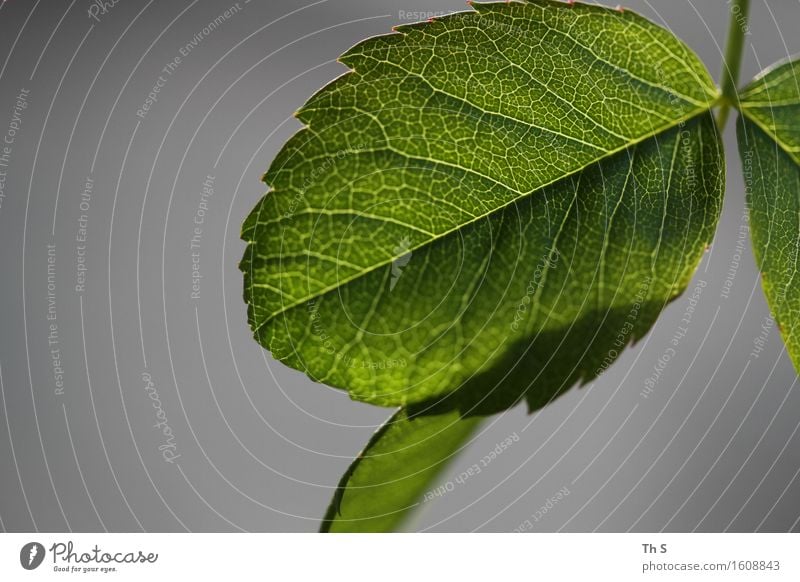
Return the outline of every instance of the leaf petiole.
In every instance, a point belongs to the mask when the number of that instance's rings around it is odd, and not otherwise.
[[[749,0],[729,0],[731,12],[726,50],[722,65],[720,107],[717,118],[717,125],[721,132],[724,128],[732,105],[738,107],[738,96],[737,87],[743,54],[744,38],[748,28]]]

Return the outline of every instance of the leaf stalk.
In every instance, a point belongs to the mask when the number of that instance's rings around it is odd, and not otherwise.
[[[721,132],[724,128],[730,111],[731,106],[738,106],[739,101],[737,87],[743,54],[744,38],[748,31],[749,0],[728,0],[731,13],[730,17],[726,50],[722,65],[720,107],[717,118],[717,124]]]

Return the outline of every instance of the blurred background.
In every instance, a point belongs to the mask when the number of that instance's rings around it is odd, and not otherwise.
[[[390,31],[392,26],[467,8],[462,0],[319,0],[314,2],[89,0],[7,0],[0,7],[0,133],[6,136],[6,162],[0,169],[0,527],[8,531],[315,531],[343,471],[391,410],[360,404],[275,362],[251,338],[241,295],[239,224],[266,189],[259,179],[285,140],[300,127],[292,115],[315,91],[346,70],[334,59],[361,39]],[[573,390],[533,416],[520,407],[492,418],[436,484],[447,492],[426,503],[406,528],[417,531],[797,531],[800,518],[800,399],[795,373],[763,298],[746,228],[743,183],[732,122],[726,130],[728,191],[718,232],[691,285],[705,284],[687,330],[668,363],[663,357],[689,305],[687,295],[672,302],[652,331],[594,384]],[[689,44],[718,78],[731,7],[726,0],[636,0],[624,4],[669,29]],[[798,0],[754,0],[741,81],[800,49]],[[478,474],[456,483],[456,477],[508,438],[513,442]]]

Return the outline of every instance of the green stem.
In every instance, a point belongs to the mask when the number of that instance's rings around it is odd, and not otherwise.
[[[738,103],[737,85],[743,54],[745,32],[747,27],[750,0],[731,0],[730,5],[731,14],[725,55],[722,65],[721,105],[718,114],[717,123],[721,132],[724,128],[731,106]]]

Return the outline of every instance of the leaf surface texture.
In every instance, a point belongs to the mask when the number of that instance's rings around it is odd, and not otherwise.
[[[762,274],[762,283],[769,306],[779,326],[789,354],[796,369],[800,371],[800,278],[797,248],[800,244],[800,62],[796,59],[781,63],[763,73],[744,89],[740,96],[740,114],[737,125],[738,143],[744,171],[752,239],[756,260]]]
[[[536,409],[575,383],[589,381],[650,328],[664,305],[684,290],[714,232],[724,187],[724,157],[709,109],[718,92],[698,58],[677,37],[637,15],[590,5],[535,1],[472,5],[475,10],[398,28],[396,33],[363,41],[340,58],[351,70],[314,95],[297,114],[305,126],[286,143],[263,178],[271,189],[247,217],[241,235],[248,244],[242,263],[250,324],[257,340],[277,358],[320,382],[348,390],[352,398],[386,406],[424,406],[431,401],[448,402],[466,414],[498,411],[524,398]]]

